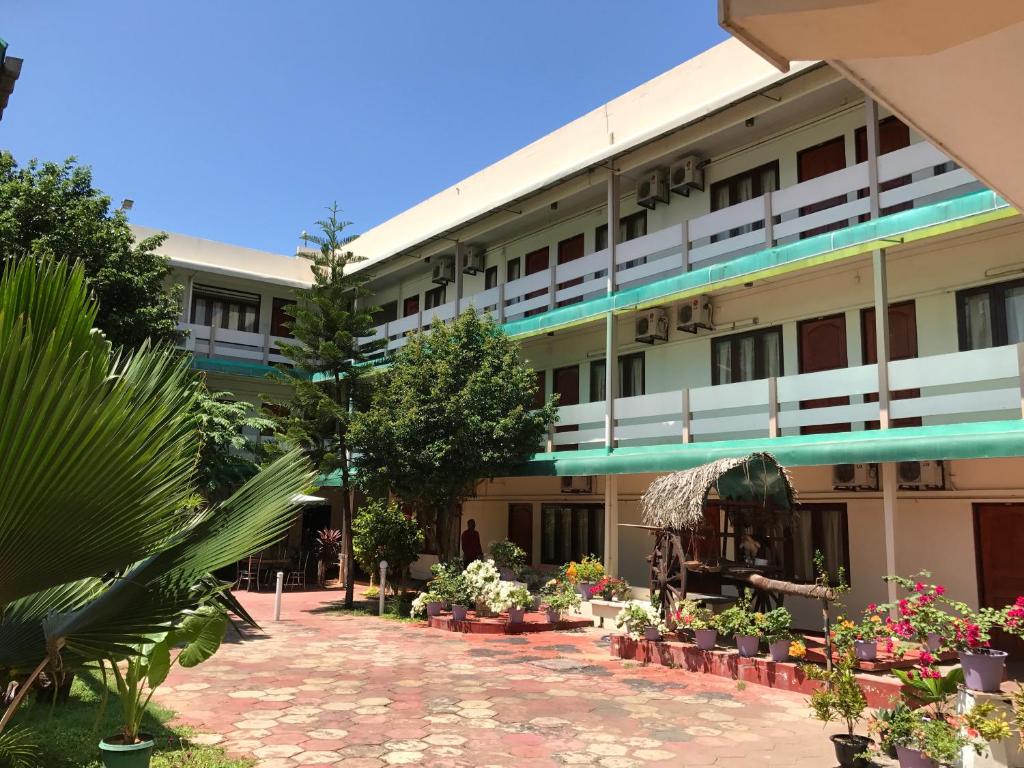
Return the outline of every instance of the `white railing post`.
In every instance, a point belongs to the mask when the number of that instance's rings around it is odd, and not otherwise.
[[[276,575],[275,600],[274,603],[274,621],[276,622],[280,620],[281,612],[281,607],[284,575],[283,571],[278,571]]]
[[[769,427],[769,437],[774,438],[779,436],[778,420],[778,407],[777,378],[773,376],[768,378],[768,405]]]
[[[682,234],[682,255],[683,271],[688,273],[691,269],[689,242],[689,219],[684,219],[681,224]]]
[[[549,424],[548,428],[546,442],[546,452],[550,453],[554,451],[554,426]]]
[[[1024,418],[1024,342],[1018,342],[1016,346],[1017,351],[1018,371],[1018,384],[1021,394],[1021,417]]]
[[[498,292],[497,309],[497,318],[499,323],[504,323],[505,319],[505,282],[500,282],[497,287]]]
[[[765,241],[767,247],[772,247],[774,243],[773,228],[772,191],[770,190],[763,195],[764,199],[764,219]]]
[[[386,560],[382,560],[379,567],[380,569],[379,596],[379,615],[384,616],[385,596],[385,592],[387,585],[387,578],[388,564]]]
[[[208,350],[207,357],[215,357],[216,329],[216,325],[212,325],[208,328],[210,328],[208,343]]]
[[[683,388],[681,399],[681,416],[682,432],[681,437],[683,443],[688,443],[692,441],[691,428],[691,416],[689,392],[689,388]]]

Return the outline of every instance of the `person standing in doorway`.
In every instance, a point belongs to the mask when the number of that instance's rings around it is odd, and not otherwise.
[[[461,534],[461,546],[462,550],[464,567],[468,566],[472,562],[481,558],[483,554],[479,533],[476,529],[475,519],[469,519],[467,522],[467,529]]]

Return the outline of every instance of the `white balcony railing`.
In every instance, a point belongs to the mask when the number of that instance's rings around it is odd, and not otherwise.
[[[182,322],[178,328],[187,334],[182,343],[183,347],[197,356],[230,359],[256,363],[269,364],[287,362],[286,358],[279,353],[278,342],[288,342],[288,339],[267,334],[247,332]]]
[[[869,187],[868,163],[862,163],[653,232],[616,246],[616,284],[625,287],[636,286],[759,249],[795,241],[803,234],[825,227],[852,224],[869,212],[869,197],[862,192]],[[604,295],[606,283],[603,273],[609,261],[606,249],[463,298],[459,308],[474,306],[479,310],[489,310],[501,321],[515,320],[530,312],[550,310],[573,300]],[[898,206],[915,207],[962,194],[979,184],[966,170],[955,168],[949,171],[949,158],[929,143],[921,142],[878,157],[879,185],[894,187],[879,193],[882,211]],[[389,351],[404,345],[407,332],[426,327],[434,320],[446,321],[456,315],[456,301],[379,326],[374,338],[387,337]]]
[[[805,427],[818,427],[818,431],[841,431],[863,429],[866,422],[878,421],[879,411],[877,396],[877,365],[862,366],[723,385],[669,391],[615,400],[616,440],[621,444],[656,444],[796,435]],[[890,388],[899,397],[890,401],[891,419],[921,418],[923,424],[935,424],[1022,418],[1021,362],[1024,358],[1024,344],[916,358],[889,363]],[[559,408],[559,430],[550,436],[555,451],[561,446],[597,447],[604,444],[604,401]],[[800,407],[803,402],[836,399],[838,404],[815,407]]]

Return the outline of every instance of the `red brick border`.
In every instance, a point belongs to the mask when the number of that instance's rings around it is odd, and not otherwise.
[[[506,616],[479,618],[471,611],[465,621],[455,622],[449,613],[427,619],[431,628],[460,633],[497,635],[502,634],[515,634],[570,630],[593,627],[592,619],[578,618],[563,619],[554,624],[548,621],[545,613],[527,613],[524,622],[519,624],[511,624]]]

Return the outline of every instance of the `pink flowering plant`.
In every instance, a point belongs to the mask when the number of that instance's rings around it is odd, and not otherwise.
[[[938,636],[941,647],[949,647],[953,641],[955,617],[945,609],[949,604],[944,586],[925,582],[931,575],[928,571],[922,571],[911,578],[898,576],[886,576],[886,581],[895,583],[909,593],[894,603],[868,607],[871,611],[895,613],[895,619],[891,615],[885,620],[886,630],[891,636],[908,643],[926,644],[930,635]]]
[[[590,593],[593,598],[616,601],[621,601],[628,600],[632,594],[629,584],[623,579],[606,575],[590,588]]]
[[[971,652],[991,647],[991,635],[994,630],[1001,630],[1018,637],[1024,637],[1024,596],[1018,596],[1014,604],[999,608],[985,607],[975,610],[961,601],[948,601],[948,605],[958,614],[953,620],[952,646],[957,650]]]

